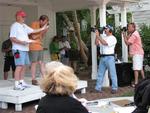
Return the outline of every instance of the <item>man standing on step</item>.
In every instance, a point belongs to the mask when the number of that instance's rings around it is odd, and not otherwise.
[[[10,39],[12,42],[12,49],[15,61],[16,68],[15,72],[14,76],[15,74],[15,85],[14,89],[17,90],[23,90],[28,87],[30,86],[26,84],[24,80],[24,76],[26,67],[26,65],[29,65],[30,63],[28,54],[29,48],[29,43],[33,43],[36,41],[30,40],[29,39],[28,35],[32,33],[37,33],[42,31],[48,28],[48,26],[45,26],[39,29],[35,30],[31,28],[24,23],[25,22],[26,14],[24,11],[20,10],[16,12],[16,22],[15,22],[11,25],[10,32]]]
[[[38,63],[40,67],[41,76],[45,75],[44,74],[44,69],[43,54],[43,43],[42,43],[44,36],[48,29],[46,29],[39,33],[33,34],[30,35],[30,39],[34,40],[37,42],[35,43],[31,43],[29,46],[30,52],[29,50],[29,55],[31,63],[31,68],[32,80],[32,84],[34,85],[38,85],[38,83],[36,79],[36,67]],[[43,26],[48,24],[49,19],[47,15],[41,15],[38,21],[34,21],[31,25],[32,28],[34,29],[38,29],[43,27]]]

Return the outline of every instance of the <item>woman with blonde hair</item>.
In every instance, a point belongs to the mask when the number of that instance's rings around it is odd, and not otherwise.
[[[40,86],[42,89],[46,94],[40,101],[36,113],[88,113],[87,109],[76,99],[71,96],[75,91],[77,86],[77,80],[78,80],[72,68],[61,63],[56,61],[52,61],[52,62],[46,64],[46,72],[44,77],[41,82]]]

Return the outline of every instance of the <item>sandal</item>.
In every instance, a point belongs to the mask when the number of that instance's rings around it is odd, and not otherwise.
[[[135,88],[137,84],[134,83],[130,86],[134,88]]]

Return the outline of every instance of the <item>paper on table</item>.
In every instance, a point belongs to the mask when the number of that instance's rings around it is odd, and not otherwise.
[[[114,110],[118,113],[132,113],[135,109],[135,107],[133,106],[129,106],[131,107],[114,107]]]
[[[30,39],[25,42],[31,43],[35,43],[37,41],[33,40]]]

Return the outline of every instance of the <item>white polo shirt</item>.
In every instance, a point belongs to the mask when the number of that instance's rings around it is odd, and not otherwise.
[[[108,44],[109,45],[104,45],[100,44],[100,54],[109,55],[110,54],[114,54],[115,50],[114,51],[115,47],[115,46],[117,42],[116,37],[115,38],[112,34],[111,36],[102,36],[102,37]]]
[[[70,49],[71,47],[68,41],[62,42],[61,40],[59,43],[59,49],[66,47],[66,48]],[[62,49],[60,52],[60,54],[65,55],[65,49]]]
[[[21,24],[17,22],[13,23],[10,29],[10,38],[16,37],[15,38],[21,41],[28,41],[29,39],[28,34],[32,33],[33,31],[34,30],[25,24]],[[12,49],[14,50],[29,51],[29,44],[24,45],[18,44],[13,42],[12,45]]]

